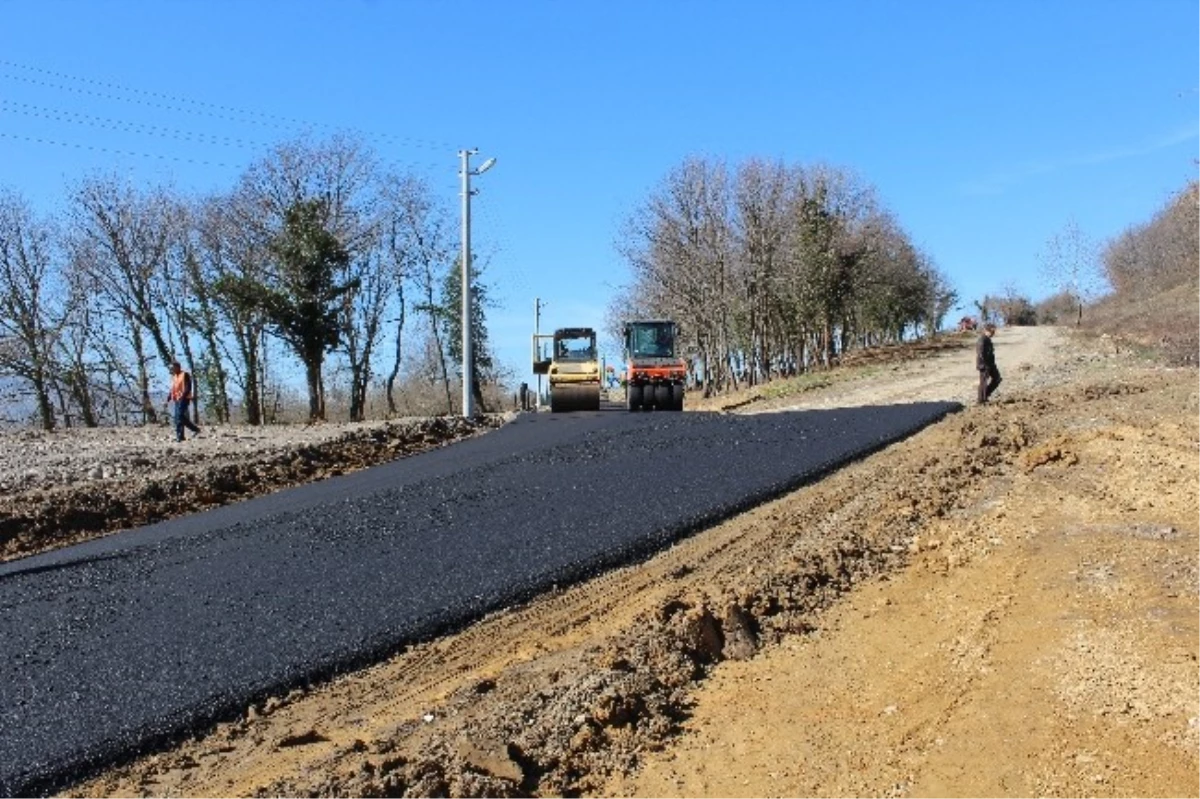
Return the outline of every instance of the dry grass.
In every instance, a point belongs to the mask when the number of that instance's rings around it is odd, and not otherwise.
[[[704,398],[699,390],[689,393],[686,405],[689,410],[708,411],[731,410],[767,400],[783,397],[801,395],[809,391],[827,388],[838,383],[871,375],[894,364],[917,359],[935,357],[943,352],[972,347],[977,335],[973,333],[947,333],[930,340],[920,340],[855,350],[846,354],[840,364],[828,369],[813,370],[794,377],[778,378],[752,386],[744,385],[736,390],[729,390]]]
[[[1173,366],[1196,365],[1200,341],[1200,288],[1194,284],[1180,286],[1147,296],[1134,297],[1114,296],[1105,299],[1085,309],[1081,330],[1099,335],[1108,335],[1126,347],[1139,351],[1148,358]]]

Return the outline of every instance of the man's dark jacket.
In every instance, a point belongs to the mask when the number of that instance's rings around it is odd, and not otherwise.
[[[976,362],[977,370],[990,372],[996,368],[993,343],[990,336],[984,335],[980,335],[977,341],[976,350]]]

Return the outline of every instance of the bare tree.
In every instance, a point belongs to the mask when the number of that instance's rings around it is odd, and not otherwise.
[[[102,413],[98,397],[98,383],[93,359],[97,350],[96,343],[107,333],[96,319],[99,315],[87,289],[86,279],[73,269],[66,277],[68,296],[67,311],[57,344],[57,357],[63,389],[59,393],[59,409],[67,427],[74,426],[74,416],[78,415],[80,422],[86,427],[96,427],[101,423]],[[111,393],[109,397],[110,404],[115,398]]]
[[[707,395],[734,378],[730,360],[730,336],[733,313],[730,298],[735,286],[732,251],[733,233],[729,211],[731,195],[725,166],[690,158],[666,176],[659,189],[628,219],[619,250],[631,266],[637,291],[647,308],[682,323],[686,347],[694,348]]]
[[[41,427],[46,430],[54,429],[56,421],[53,398],[56,382],[53,358],[56,340],[64,313],[62,305],[52,299],[54,288],[62,286],[55,274],[55,238],[49,223],[36,219],[25,201],[8,191],[0,194],[0,337],[8,345],[0,349],[0,371],[27,381],[33,392]]]
[[[350,274],[351,290],[346,293],[342,306],[342,328],[344,332],[344,342],[350,369],[349,416],[351,421],[363,421],[365,417],[368,390],[372,374],[371,367],[373,353],[380,342],[387,309],[395,296],[397,280],[396,272],[371,259],[362,259]]]
[[[1054,291],[1071,295],[1075,300],[1077,311],[1076,324],[1081,324],[1084,304],[1095,298],[1103,286],[1104,278],[1099,268],[1098,251],[1096,244],[1085,234],[1074,219],[1070,219],[1063,228],[1048,239],[1040,256],[1041,267],[1044,278]]]
[[[205,287],[206,305],[216,318],[216,326],[223,332],[215,340],[214,358],[227,369],[233,382],[241,390],[245,421],[252,425],[262,425],[267,419],[265,402],[266,366],[265,337],[266,318],[260,308],[241,304],[233,287],[245,282],[260,282],[264,280],[269,242],[256,235],[254,205],[245,195],[235,193],[227,197],[214,197],[203,201],[193,218],[196,232],[195,254],[199,273],[197,283]]]
[[[852,172],[825,165],[803,170],[793,216],[796,226],[793,256],[803,289],[801,306],[817,325],[819,361],[825,365],[831,365],[839,352],[847,347],[852,337],[853,313],[857,296],[864,287],[871,256],[871,240],[872,222],[878,214],[873,189]]]
[[[384,186],[384,203],[387,209],[384,227],[384,249],[394,277],[393,285],[396,294],[393,362],[386,381],[386,393],[389,413],[397,413],[395,390],[403,359],[402,339],[408,305],[405,295],[409,286],[420,298],[414,307],[431,321],[435,320],[438,303],[436,293],[445,269],[454,262],[455,254],[452,222],[447,210],[434,202],[432,193],[425,182],[410,176],[388,176]],[[433,331],[441,377],[445,383],[448,412],[452,412],[449,383],[445,365],[445,348],[435,324]]]
[[[692,157],[672,171],[625,223],[617,248],[629,265],[634,280],[622,296],[646,314],[670,317],[683,324],[694,372],[710,393],[746,379],[754,381],[830,363],[846,348],[873,339],[872,323],[894,339],[937,323],[953,293],[929,259],[912,246],[904,232],[880,209],[873,188],[848,171],[827,166],[799,168],[750,160],[730,175],[725,166]]]
[[[1105,274],[1114,291],[1127,296],[1151,295],[1181,285],[1196,285],[1200,273],[1200,184],[1193,180],[1172,198],[1148,223],[1131,227],[1105,246],[1102,258]]]
[[[204,204],[194,203],[186,210],[186,231],[181,232],[171,253],[171,269],[166,281],[166,301],[171,309],[169,316],[176,328],[186,359],[196,367],[196,387],[207,394],[207,405],[215,421],[223,423],[230,421],[231,411],[228,390],[228,371],[223,354],[221,321],[213,284],[207,278],[204,261],[206,256],[203,228],[200,219],[204,212]],[[199,341],[199,352],[195,354],[191,335],[193,331]],[[199,409],[193,404],[193,413],[198,415]]]
[[[741,312],[734,315],[741,323],[740,337],[749,353],[748,380],[770,379],[774,368],[784,368],[784,361],[779,360],[775,345],[786,326],[777,284],[782,280],[789,224],[788,209],[791,204],[790,195],[795,186],[794,177],[783,164],[750,161],[738,170],[733,202],[733,221],[737,246],[736,270],[744,299]]]
[[[952,285],[948,277],[933,261],[926,253],[920,251],[919,256],[928,287],[926,298],[925,314],[923,321],[926,327],[927,335],[933,336],[941,329],[947,315],[958,301],[959,295]]]
[[[71,247],[76,264],[86,275],[104,307],[116,315],[132,359],[132,374],[144,422],[156,420],[155,406],[150,397],[150,362],[153,353],[164,370],[174,357],[164,318],[164,267],[175,230],[175,205],[162,189],[140,192],[116,177],[93,177],[82,182],[73,194]],[[114,351],[110,370],[128,376],[126,354]]]
[[[429,322],[448,410],[452,410],[444,333],[437,310],[445,305],[444,282],[456,256],[454,230],[446,211],[434,202],[429,187],[411,177],[386,174],[370,150],[352,136],[334,136],[321,141],[303,139],[279,145],[245,171],[231,193],[187,205],[166,189],[135,187],[116,175],[85,177],[71,191],[62,279],[41,284],[40,289],[61,288],[47,387],[36,391],[43,420],[56,414],[65,424],[156,420],[152,391],[156,367],[177,357],[191,368],[217,422],[229,419],[238,388],[250,424],[267,419],[267,353],[275,354],[264,334],[269,326],[279,333],[289,326],[277,315],[272,324],[267,309],[281,310],[283,303],[246,302],[248,286],[264,288],[258,299],[288,295],[288,273],[306,260],[298,250],[319,242],[324,256],[306,261],[332,267],[325,301],[337,295],[336,315],[322,340],[333,365],[329,373],[348,382],[333,389],[347,398],[352,418],[364,418],[367,394],[386,338],[396,347],[387,381],[389,413],[397,409],[395,393],[403,362],[405,321],[414,309]],[[4,357],[14,361],[18,339],[0,328]],[[319,212],[301,226],[288,216],[305,207]],[[4,300],[14,305],[23,295],[10,290]]]
[[[996,303],[1004,325],[1010,326],[1033,325],[1037,324],[1037,314],[1036,309],[1029,299],[1014,284],[1008,283],[1004,288],[1004,294]]]
[[[447,413],[454,414],[454,406],[447,365],[447,347],[442,337],[441,328],[441,319],[444,309],[444,304],[439,296],[440,288],[440,275],[445,275],[445,265],[440,271],[436,262],[424,261],[421,269],[414,277],[418,289],[423,299],[415,306],[415,310],[425,315],[431,335],[431,342],[435,350],[433,354],[426,352],[426,362],[434,357],[437,371],[445,391],[446,407]]]

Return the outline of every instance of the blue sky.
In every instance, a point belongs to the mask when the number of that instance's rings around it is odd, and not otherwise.
[[[228,190],[244,168],[275,144],[306,134],[358,130],[385,160],[424,175],[453,209],[459,204],[458,149],[475,148],[498,164],[473,182],[472,239],[495,301],[488,323],[496,350],[518,379],[527,379],[535,296],[545,302],[541,327],[602,325],[609,298],[629,277],[614,245],[622,223],[673,168],[692,155],[724,160],[733,166],[749,158],[840,165],[872,184],[912,238],[950,278],[965,304],[1011,286],[1035,300],[1053,292],[1039,280],[1038,253],[1071,220],[1100,243],[1147,219],[1196,174],[1200,127],[1200,13],[1195,0],[813,1],[808,0],[503,2],[208,0],[108,1],[2,0],[0,4],[0,182],[50,213],[62,205],[68,183],[97,170],[122,170],[134,178],[198,193]]]

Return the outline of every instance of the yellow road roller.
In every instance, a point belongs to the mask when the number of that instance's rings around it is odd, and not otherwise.
[[[591,328],[559,328],[551,336],[535,335],[533,345],[534,353],[533,370],[535,374],[547,374],[550,385],[550,404],[552,413],[588,410],[598,410],[600,406],[601,376],[596,343],[596,332]],[[549,338],[550,352],[544,352],[544,341]]]

